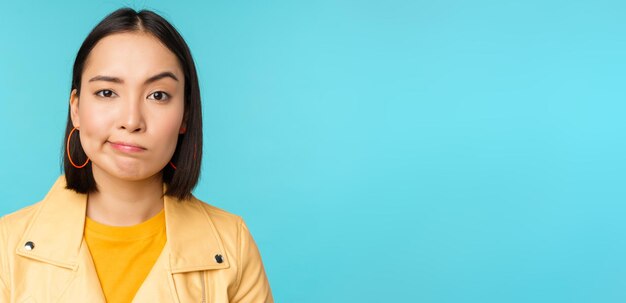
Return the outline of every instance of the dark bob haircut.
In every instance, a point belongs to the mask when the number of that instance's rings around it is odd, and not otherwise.
[[[164,183],[168,185],[165,194],[180,199],[185,199],[191,197],[191,191],[197,184],[200,172],[202,153],[202,122],[201,99],[196,68],[188,46],[176,29],[165,19],[152,11],[142,10],[138,12],[129,8],[122,8],[113,12],[96,25],[83,42],[78,52],[74,63],[71,90],[76,89],[76,95],[80,97],[81,87],[81,79],[85,63],[91,51],[100,40],[107,36],[118,33],[140,32],[152,35],[162,42],[178,59],[184,74],[184,115],[183,120],[187,129],[185,133],[179,135],[177,145],[171,161],[175,164],[176,170],[168,164],[162,170]],[[69,160],[65,145],[73,126],[69,109],[63,145],[63,166],[68,188],[80,193],[89,193],[98,190],[93,176],[91,162],[81,169],[75,168]],[[83,163],[88,159],[76,135],[70,140],[69,153],[75,163]]]

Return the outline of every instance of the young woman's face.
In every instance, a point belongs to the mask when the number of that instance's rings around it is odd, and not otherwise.
[[[184,75],[176,56],[156,38],[143,32],[113,34],[101,39],[92,50],[86,61],[81,79],[82,83],[79,97],[74,90],[71,96],[71,117],[73,124],[79,131],[81,144],[87,156],[91,159],[94,176],[105,175],[119,179],[133,181],[143,180],[157,176],[169,162],[175,150],[179,134],[184,132],[183,118],[184,114]]]

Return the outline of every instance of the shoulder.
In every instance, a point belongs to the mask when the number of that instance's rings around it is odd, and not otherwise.
[[[29,225],[36,216],[41,206],[42,201],[36,203],[29,206],[23,208],[14,212],[3,216],[0,220],[1,227],[3,231],[5,238],[4,240],[11,242],[10,240],[16,238],[15,240],[19,240],[22,234],[25,232]],[[4,245],[7,243],[1,243]]]
[[[39,211],[41,207],[42,202],[38,202],[38,203],[28,206],[9,214],[5,215],[0,218],[0,281],[7,281],[7,275],[10,271],[10,260],[16,248],[21,244],[20,242]]]
[[[244,219],[240,216],[193,197],[190,201],[185,201],[195,206],[194,208],[200,209],[204,216],[211,225],[211,229],[215,231],[227,249],[231,249],[240,252],[242,241],[247,241],[247,239],[252,237]]]
[[[215,226],[215,228],[219,230],[230,229],[238,230],[243,223],[243,218],[240,216],[232,213],[208,203],[194,197],[187,203],[191,203],[199,208],[205,213],[206,213]]]
[[[227,253],[227,258],[231,260],[232,271],[237,274],[234,277],[234,283],[229,290],[229,296],[232,301],[239,302],[273,302],[272,294],[259,250],[243,219],[239,216],[194,198],[194,203],[201,207],[209,216],[214,223],[216,229],[220,235]]]

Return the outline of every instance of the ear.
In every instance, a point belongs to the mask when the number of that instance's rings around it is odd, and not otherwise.
[[[78,113],[79,99],[76,89],[73,89],[70,96],[70,114],[73,126],[76,128],[80,128],[80,121]]]

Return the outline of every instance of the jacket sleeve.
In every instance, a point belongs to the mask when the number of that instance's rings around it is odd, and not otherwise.
[[[236,291],[230,298],[230,302],[270,303],[274,302],[268,280],[264,268],[260,254],[256,245],[245,223],[241,220],[239,224],[238,263],[237,286]]]
[[[0,220],[0,302],[9,302],[10,296],[8,285],[6,284],[8,271],[8,264],[7,255],[8,250],[6,246],[7,246],[7,240],[5,220],[3,216]]]

